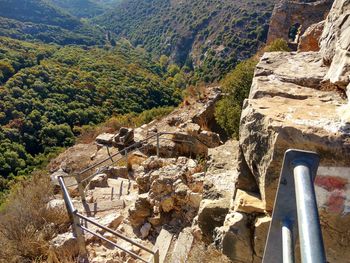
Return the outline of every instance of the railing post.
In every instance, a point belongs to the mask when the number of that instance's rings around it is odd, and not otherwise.
[[[87,253],[85,241],[82,229],[80,227],[80,220],[78,216],[76,215],[77,211],[77,210],[73,212],[73,226],[72,224],[73,232],[74,236],[76,237],[79,249],[79,257],[80,255],[79,262],[82,263],[87,263],[88,261],[88,253]]]
[[[157,156],[159,159],[160,155],[160,143],[159,134],[158,132],[156,136],[157,142]]]
[[[154,253],[153,259],[153,263],[159,263],[159,249],[157,249]]]
[[[86,202],[86,198],[84,188],[81,182],[81,176],[82,175],[78,174],[77,173],[76,178],[78,186],[78,190],[82,200],[82,202]]]
[[[128,162],[128,151],[129,150],[125,149],[125,153],[126,165]]]
[[[86,249],[85,242],[82,230],[79,226],[80,225],[79,218],[76,214],[77,210],[74,206],[71,199],[70,198],[68,191],[64,183],[64,180],[62,176],[59,176],[58,179],[60,186],[62,190],[63,196],[69,216],[72,221],[72,228],[74,237],[77,239],[78,246],[80,259],[79,260],[80,263],[84,263],[88,262],[88,254]]]
[[[316,199],[314,185],[311,177],[310,168],[306,164],[301,163],[294,165],[294,176],[296,197],[297,213],[299,232],[302,263],[322,263],[326,262],[323,240],[321,231]]]

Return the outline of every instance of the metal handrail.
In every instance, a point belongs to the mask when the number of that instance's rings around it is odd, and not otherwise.
[[[73,234],[77,239],[79,250],[79,255],[82,259],[83,262],[88,262],[88,254],[86,248],[84,235],[84,231],[85,231],[107,242],[115,247],[124,251],[134,258],[140,260],[144,262],[149,262],[133,252],[126,249],[107,239],[101,235],[90,230],[86,227],[81,224],[80,219],[84,220],[98,227],[103,230],[112,234],[132,244],[149,253],[153,256],[153,263],[159,263],[159,250],[154,251],[140,244],[118,232],[106,227],[95,221],[79,213],[77,209],[74,206],[66,186],[65,185],[63,176],[59,176],[58,180],[62,190],[63,196],[66,206],[69,215],[72,221]]]
[[[323,242],[320,221],[318,213],[315,191],[313,183],[316,175],[319,162],[319,157],[316,153],[312,152],[297,150],[288,150],[285,154],[277,193],[274,206],[273,213],[263,258],[263,263],[291,263],[295,262],[294,250],[298,233],[300,238],[301,263],[326,263],[326,259]]]
[[[90,180],[107,169],[107,166],[105,166],[97,170],[97,171],[86,178],[80,179],[81,175],[94,168],[100,165],[109,160],[112,160],[112,164],[116,163],[125,158],[127,158],[127,155],[137,150],[139,150],[148,146],[142,144],[147,141],[155,137],[157,139],[150,142],[156,142],[157,152],[157,157],[161,156],[160,155],[160,140],[170,140],[166,138],[161,138],[162,135],[174,135],[178,133],[164,132],[158,132],[140,141],[135,143],[112,155],[108,151],[109,157],[97,163],[92,165],[81,171],[76,174],[65,176],[63,178],[73,177],[76,179],[77,183],[72,184],[66,187],[78,186],[79,193],[83,201],[85,201],[85,188],[83,187],[83,183]],[[124,152],[124,156],[114,161],[112,158]],[[171,140],[175,142],[184,142],[188,143],[193,144],[193,142],[185,140]],[[210,147],[197,138],[193,137],[195,139],[199,142],[207,147]],[[127,150],[132,149],[130,152]],[[142,147],[136,147],[140,145]],[[107,148],[108,150],[108,145]]]

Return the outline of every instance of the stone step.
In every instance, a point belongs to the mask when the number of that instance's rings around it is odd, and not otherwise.
[[[132,183],[130,180],[121,178],[117,178],[119,179],[108,179],[108,183],[109,187],[113,188],[114,193],[120,196],[127,195],[129,194]]]
[[[157,238],[154,248],[155,250],[158,249],[159,251],[159,261],[160,263],[164,263],[173,238],[173,234],[163,228]]]
[[[187,262],[187,260],[190,250],[191,250],[194,238],[190,230],[190,228],[186,228],[182,230],[182,231],[179,235],[177,241],[176,241],[174,249],[172,253],[170,263],[183,263]]]

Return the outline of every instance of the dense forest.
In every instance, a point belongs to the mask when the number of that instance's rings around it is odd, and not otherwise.
[[[178,67],[154,62],[148,54],[139,48],[133,48],[127,40],[116,43],[115,47],[102,49],[96,48],[83,49],[75,46],[62,47],[53,45],[35,44],[0,37],[0,150],[0,175],[4,178],[11,178],[18,175],[25,174],[41,162],[45,160],[44,156],[56,151],[60,147],[72,146],[80,126],[97,124],[114,115],[134,112],[139,113],[148,109],[179,104],[181,97],[181,90],[184,86],[185,76]]]

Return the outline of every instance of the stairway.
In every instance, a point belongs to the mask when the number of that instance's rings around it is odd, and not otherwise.
[[[96,187],[93,189],[88,191],[87,196],[87,200],[92,200],[92,203],[88,202],[83,205],[83,212],[91,216],[95,216],[99,213],[101,213],[112,210],[117,210],[125,208],[125,201],[130,193],[130,190],[133,186],[133,182],[127,179],[121,178],[115,179],[108,179],[108,187]]]

